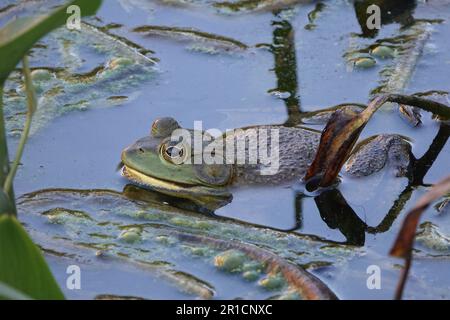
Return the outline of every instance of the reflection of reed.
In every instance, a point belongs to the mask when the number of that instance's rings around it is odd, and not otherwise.
[[[341,108],[351,107],[357,109],[361,109],[366,107],[366,105],[357,103],[344,103],[328,108],[324,108],[309,112],[302,112],[301,107],[301,100],[298,91],[297,58],[295,44],[295,31],[290,22],[286,20],[279,19],[272,22],[272,24],[275,28],[273,32],[273,44],[269,46],[270,50],[274,56],[275,65],[273,70],[277,79],[277,87],[268,91],[269,93],[278,94],[285,104],[288,117],[284,124],[287,127],[296,126],[307,123],[326,123],[333,112]],[[323,9],[323,6],[319,6],[319,11]]]
[[[287,107],[288,118],[284,125],[289,126],[295,126],[301,122],[301,114],[300,99],[298,95],[297,62],[296,58],[294,30],[291,24],[286,20],[276,20],[271,23],[275,28],[273,32],[273,43],[271,47],[271,51],[274,55],[275,63],[274,71],[277,78],[277,88],[271,90],[268,92],[277,92],[281,95],[286,94],[286,97],[281,97]]]

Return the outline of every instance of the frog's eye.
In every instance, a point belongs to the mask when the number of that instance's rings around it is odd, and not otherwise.
[[[185,152],[183,147],[176,145],[172,145],[174,146],[163,144],[161,149],[161,153],[162,155],[165,160],[175,164],[180,164],[184,161]]]

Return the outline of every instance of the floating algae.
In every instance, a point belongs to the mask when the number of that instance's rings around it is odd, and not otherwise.
[[[140,229],[136,228],[129,228],[131,229],[126,229],[122,231],[119,235],[119,239],[128,243],[132,243],[140,241],[141,239]]]
[[[32,76],[36,89],[38,101],[38,108],[34,116],[31,130],[32,134],[44,127],[55,118],[62,115],[75,110],[85,110],[92,108],[114,106],[118,101],[110,98],[114,96],[135,97],[142,85],[152,79],[156,75],[155,61],[144,55],[136,48],[90,24],[83,23],[80,31],[75,30],[71,31],[66,28],[60,28],[50,34],[40,45],[33,48],[32,55],[30,59],[32,64]],[[9,135],[18,135],[22,131],[26,116],[26,97],[21,70],[19,69],[12,73],[5,85],[4,96],[6,127]],[[94,54],[97,59],[91,59]],[[131,100],[123,99],[122,102]]]
[[[280,289],[287,284],[284,278],[281,274],[276,273],[274,274],[270,274],[264,278],[259,281],[259,285],[267,290],[275,290]]]
[[[356,68],[365,69],[371,68],[375,66],[376,62],[376,60],[370,57],[360,57],[353,60],[354,65]]]
[[[396,53],[395,54],[395,50],[387,46],[380,45],[375,47],[370,51],[370,53],[371,55],[379,58],[385,59],[390,58],[394,58]]]
[[[188,8],[191,7],[198,7],[213,8],[217,13],[226,14],[249,13],[259,11],[271,11],[289,8],[297,4],[311,3],[314,0],[240,0],[234,1],[212,0],[158,0],[159,3],[168,5]]]
[[[133,29],[133,31],[148,36],[158,36],[190,43],[188,49],[201,52],[213,54],[224,52],[239,52],[248,49],[248,45],[232,38],[214,34],[191,28],[171,27],[167,26],[145,25]]]
[[[214,276],[213,270],[219,269],[246,292],[249,298],[268,298],[269,291],[262,291],[253,283],[277,273],[285,283],[280,289],[290,288],[306,299],[327,299],[336,297],[324,284],[298,266],[314,261],[323,261],[337,266],[346,263],[353,255],[358,254],[358,248],[348,254],[333,255],[320,251],[325,243],[307,236],[295,234],[287,234],[227,219],[217,219],[164,205],[157,199],[150,201],[133,200],[120,193],[107,190],[73,190],[55,189],[41,191],[22,196],[19,200],[19,207],[22,213],[22,218],[34,240],[47,252],[62,252],[66,255],[76,255],[95,264],[95,259],[114,259],[128,263],[153,272],[176,286],[182,291],[203,298],[210,298],[221,292],[221,285]],[[61,216],[71,218],[61,219],[58,225],[48,223],[49,212],[57,212]],[[203,270],[200,277],[191,270]]]
[[[297,4],[308,3],[313,2],[310,0],[242,0],[238,1],[230,1],[216,2],[212,5],[222,13],[242,13],[258,11],[269,11],[278,10],[290,7]]]
[[[260,276],[260,272],[254,271],[244,271],[242,275],[245,280],[250,281],[256,281]]]

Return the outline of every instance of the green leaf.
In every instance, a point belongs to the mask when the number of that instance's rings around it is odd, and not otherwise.
[[[33,299],[59,299],[64,299],[64,296],[52,275],[38,247],[32,241],[20,223],[12,216],[4,215],[0,217],[0,282]]]
[[[72,5],[76,5],[80,7],[82,17],[95,14],[101,4],[102,0],[76,0],[71,1],[67,4],[56,9],[49,14],[37,16],[24,17],[11,21],[0,30],[0,85],[4,82],[11,72],[34,44],[41,38],[54,29],[65,24],[70,15],[67,12],[67,8]]]
[[[30,300],[30,297],[27,296],[15,289],[5,284],[0,282],[0,300]]]

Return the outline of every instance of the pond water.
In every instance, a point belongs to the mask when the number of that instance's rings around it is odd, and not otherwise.
[[[404,89],[405,94],[434,90],[448,91],[450,86],[450,1],[402,1],[400,12],[393,12],[384,19],[382,29],[372,37],[362,36],[354,2],[337,0],[296,4],[271,10],[260,0],[261,10],[248,9],[237,12],[217,9],[213,1],[180,1],[107,0],[96,16],[100,19],[87,21],[100,26],[120,24],[109,32],[125,38],[152,52],[148,55],[157,61],[151,76],[132,88],[117,89],[117,95],[130,97],[107,107],[76,110],[59,115],[35,131],[28,142],[14,186],[17,197],[34,191],[48,188],[107,189],[121,191],[128,183],[116,170],[123,148],[149,132],[152,121],[160,116],[173,116],[184,127],[193,127],[194,121],[202,121],[204,128],[228,129],[251,125],[295,122],[299,113],[313,111],[347,102],[368,103],[372,91],[380,85],[380,71],[393,61],[380,59],[372,69],[352,70],[345,54],[357,47],[369,46],[378,40],[398,36],[405,19],[429,20],[430,34],[412,77]],[[391,299],[398,279],[400,260],[389,258],[388,253],[407,211],[427,189],[420,184],[412,184],[405,178],[394,178],[391,172],[381,172],[371,177],[358,179],[344,177],[338,189],[348,206],[334,214],[319,212],[317,202],[330,200],[304,195],[300,183],[292,186],[269,186],[235,188],[231,203],[215,211],[216,215],[289,232],[316,236],[327,241],[353,244],[361,247],[364,253],[349,260],[345,267],[335,266],[316,268],[311,271],[324,282],[342,299]],[[47,254],[47,259],[68,298],[91,298],[98,294],[112,294],[159,298],[190,298],[154,276],[124,264],[103,262],[86,266],[83,290],[65,290],[66,268],[70,260]],[[380,133],[397,133],[408,137],[412,142],[412,152],[418,160],[425,154],[430,163],[417,170],[417,175],[423,174],[423,184],[435,183],[449,173],[450,149],[447,141],[449,129],[431,118],[431,114],[422,112],[422,124],[415,127],[400,117],[396,111],[385,109],[376,114],[362,133],[361,139]],[[450,298],[450,248],[439,253],[438,259],[424,248],[414,262],[406,293],[406,298]],[[132,30],[144,25],[191,28],[237,40],[249,46],[245,50],[217,41],[172,34],[145,35]],[[238,280],[229,284],[226,275],[211,274],[204,277],[218,285],[224,293],[216,297],[235,297],[241,289]],[[436,223],[444,233],[450,231],[450,212],[441,215],[431,206],[422,219]],[[369,290],[366,285],[367,267],[375,264],[382,269],[382,286],[380,290]],[[96,52],[84,50],[84,58],[90,59],[73,72],[86,72],[102,61]],[[48,56],[48,62],[32,57],[32,66],[39,67],[60,56],[55,52]],[[195,274],[195,264],[185,264],[184,269]],[[13,138],[9,149],[14,152],[18,140]],[[324,126],[311,124],[311,128],[320,129]]]

